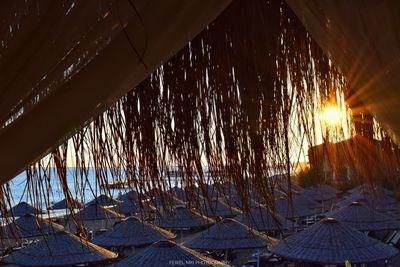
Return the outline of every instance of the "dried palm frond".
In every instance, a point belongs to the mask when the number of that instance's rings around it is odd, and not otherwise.
[[[267,177],[280,173],[286,178],[288,199],[291,199],[291,182],[290,175],[294,170],[292,163],[300,160],[306,146],[316,144],[319,137],[332,141],[341,140],[352,128],[351,117],[347,118],[348,126],[341,125],[335,128],[320,132],[317,115],[321,112],[322,106],[328,103],[340,105],[345,109],[344,96],[348,89],[347,83],[289,8],[283,0],[264,1],[260,0],[250,2],[242,0],[233,2],[219,17],[177,54],[163,64],[146,79],[101,116],[94,119],[92,123],[77,130],[74,136],[45,158],[27,169],[29,195],[33,202],[49,205],[53,190],[51,179],[58,179],[67,203],[83,200],[89,191],[94,197],[100,194],[113,195],[108,183],[116,181],[126,182],[130,189],[138,193],[138,204],[142,209],[156,197],[161,206],[173,205],[173,196],[164,193],[177,185],[185,190],[185,200],[198,207],[204,199],[215,202],[208,189],[210,185],[225,199],[237,198],[246,212],[250,207],[249,199],[256,195],[258,201],[266,204],[270,213],[274,214],[274,182]],[[9,205],[5,192],[10,191],[3,188],[0,204]],[[69,164],[74,166],[72,175],[67,173]],[[179,178],[172,175],[171,169],[174,165]],[[95,178],[95,184],[90,180],[91,170]],[[69,176],[73,176],[73,186],[68,182]]]

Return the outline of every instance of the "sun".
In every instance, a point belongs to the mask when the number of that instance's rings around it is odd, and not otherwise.
[[[325,123],[330,126],[335,126],[341,123],[342,113],[339,107],[333,105],[329,105],[325,107],[324,107],[322,111],[322,118]]]

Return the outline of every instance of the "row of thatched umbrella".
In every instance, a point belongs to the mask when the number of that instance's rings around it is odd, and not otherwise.
[[[172,233],[142,221],[136,217],[131,217],[118,224],[111,230],[93,239],[93,243],[68,233],[60,230],[42,240],[11,254],[3,260],[7,263],[28,266],[60,266],[92,263],[93,264],[111,260],[116,258],[117,254],[96,245],[95,244],[107,247],[118,247],[143,246],[155,243],[154,245],[118,263],[117,266],[166,266],[179,264],[194,266],[227,266],[219,262],[205,257],[191,250],[172,242],[165,240],[176,237]]]
[[[200,249],[224,250],[257,247],[264,247],[276,241],[232,219],[226,219],[195,235],[193,239],[185,244],[191,248]],[[119,246],[137,246],[149,244],[159,240],[164,240],[172,237],[155,226],[144,223],[135,218],[131,218],[116,225],[112,230],[92,241],[108,247]],[[313,262],[331,263],[332,259],[338,259],[344,255],[351,256],[350,252],[344,252],[348,247],[343,247],[343,251],[335,252],[329,251],[329,246],[312,247],[329,254],[331,258],[314,255],[305,244],[310,243],[312,239],[304,243],[298,242],[305,248],[295,246],[297,241],[293,241],[293,246],[286,246],[286,251],[277,249],[282,243],[274,248],[274,252],[288,258]],[[167,214],[156,220],[161,227],[164,222],[164,226],[173,229],[197,227],[209,223],[209,219],[183,207],[179,207],[174,210],[172,214]],[[270,231],[274,229],[278,229],[288,222],[283,218],[275,219],[270,216],[270,212],[264,208],[253,208],[246,214],[241,214],[236,218],[255,228],[265,231]],[[325,232],[321,230],[317,234],[310,232],[321,239],[332,240],[333,232],[340,230],[347,235],[354,241],[361,242],[354,233],[347,232],[341,228],[355,230],[346,225],[346,217],[340,218],[340,214],[357,214],[360,221],[367,220],[360,216],[365,212],[360,209],[364,205],[351,205],[352,208],[356,207],[361,210],[354,212],[339,212],[335,215],[344,222],[339,224],[344,227]],[[382,244],[365,243],[370,251],[371,257],[366,257],[361,249],[361,256],[351,258],[353,263],[373,261],[390,257],[387,253],[377,257]],[[110,215],[106,213],[104,208],[98,205],[88,205],[79,216],[87,220],[100,218],[107,219]],[[297,208],[308,209],[307,205],[315,205],[312,201],[299,195],[295,195],[298,201],[292,201],[297,204]],[[372,222],[384,229],[393,229],[399,225],[388,226],[388,218],[384,218],[385,224],[376,220]],[[147,249],[148,253],[141,256],[145,258],[156,250],[157,245]],[[304,254],[302,258],[289,249],[295,249],[299,255]],[[335,224],[336,220],[329,219],[329,224]],[[323,221],[315,225],[321,226],[327,224]],[[268,225],[263,229],[257,224]],[[281,203],[288,203],[287,199],[282,199]],[[135,243],[138,238],[144,241]],[[331,242],[339,243],[340,239]],[[181,249],[175,245],[172,245],[176,249]],[[319,244],[314,239],[313,244]],[[328,241],[318,241],[322,244]],[[298,253],[299,248],[304,250]],[[139,261],[140,257],[133,261]],[[178,218],[183,219],[180,223]],[[318,229],[311,227],[307,229]],[[351,240],[342,239],[347,242]],[[287,238],[285,242],[290,242]],[[164,259],[162,255],[159,259]],[[150,234],[145,235],[146,231]],[[171,248],[171,245],[165,246]],[[101,242],[109,242],[108,244]],[[354,247],[354,251],[358,248]]]

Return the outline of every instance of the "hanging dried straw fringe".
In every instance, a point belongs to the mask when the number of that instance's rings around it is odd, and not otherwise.
[[[347,87],[345,80],[314,41],[284,2],[279,0],[268,1],[260,0],[248,2],[243,0],[233,2],[218,18],[177,54],[158,68],[152,75],[89,125],[81,129],[66,143],[62,145],[50,155],[27,170],[28,178],[28,192],[34,203],[49,203],[52,196],[51,179],[58,178],[68,203],[73,203],[73,194],[84,200],[86,186],[95,195],[99,188],[102,193],[110,194],[109,181],[127,181],[130,187],[138,192],[141,199],[158,195],[163,206],[170,206],[173,198],[163,192],[175,185],[175,177],[170,174],[171,166],[178,166],[177,171],[182,177],[178,182],[186,191],[188,200],[195,205],[201,205],[198,190],[209,201],[208,189],[210,184],[226,199],[234,191],[242,201],[244,210],[249,208],[249,196],[255,196],[273,212],[273,189],[275,184],[266,177],[278,173],[285,174],[287,187],[291,187],[289,176],[293,169],[292,165],[299,157],[299,151],[303,146],[315,144],[317,134],[316,115],[324,103],[331,102],[340,104]],[[69,188],[67,184],[67,158],[69,149],[73,153],[75,188]],[[329,139],[336,140],[344,135],[343,128],[330,132]],[[95,166],[96,184],[90,184],[88,177],[90,166]],[[7,203],[7,185],[0,200],[3,208]]]

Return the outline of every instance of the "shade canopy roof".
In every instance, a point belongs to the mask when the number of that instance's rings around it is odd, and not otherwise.
[[[188,201],[190,197],[189,196],[187,192],[182,188],[177,186],[173,186],[169,191],[170,193],[179,199],[186,202]]]
[[[312,0],[308,1],[286,0],[288,4],[302,22],[313,38],[345,76],[355,92],[353,96],[349,98],[348,103],[357,108],[358,99],[362,101],[370,112],[374,114],[379,123],[389,131],[394,140],[399,144],[400,128],[400,113],[398,106],[400,99],[398,88],[400,81],[399,71],[400,67],[400,40],[396,37],[400,35],[399,23],[400,2],[396,1],[348,1],[344,0],[334,1],[326,1]]]
[[[210,227],[210,228],[196,234],[194,238],[185,243],[185,246],[196,249],[201,249],[208,250],[206,249],[218,250],[235,249],[258,248],[266,247],[277,241],[276,240],[253,229],[233,219],[225,219]]]
[[[57,224],[38,217],[38,216],[27,214],[20,217],[14,221],[8,224],[1,227],[0,230],[0,238],[4,239],[5,238],[27,238],[53,234],[61,230],[63,228]]]
[[[123,202],[110,196],[108,196],[103,194],[98,196],[86,204],[88,205],[95,204],[103,206],[110,206],[122,203]]]
[[[263,231],[268,232],[280,230],[285,229],[292,229],[292,222],[291,222],[280,215],[275,213],[274,218],[269,210],[264,207],[254,207],[249,210],[249,212],[246,212],[235,217],[236,220],[246,225],[259,231]]]
[[[338,206],[336,207],[344,207],[356,201],[357,202],[366,203],[370,206],[374,208],[380,207],[378,208],[385,211],[386,207],[389,210],[397,209],[400,205],[400,202],[399,202],[395,199],[385,194],[381,195],[376,195],[371,192],[369,193],[361,193],[356,191],[349,195],[345,197],[334,205]]]
[[[81,220],[95,220],[114,219],[123,218],[123,215],[120,214],[104,207],[99,205],[93,204],[88,204],[86,207],[75,214],[76,218],[80,219]]]
[[[200,205],[199,209],[200,213],[205,215],[209,217],[214,217],[218,216],[223,217],[232,217],[237,215],[240,214],[240,211],[234,207],[228,205],[221,200],[221,198],[214,199],[210,199],[200,198]]]
[[[390,190],[384,187],[377,185],[362,184],[362,185],[357,186],[347,191],[352,194],[358,193],[360,195],[366,194],[370,195],[374,195],[379,196],[385,195],[389,196],[394,194],[393,191]]]
[[[136,217],[130,217],[117,224],[110,230],[106,232],[101,235],[95,237],[92,242],[98,245],[105,247],[121,247],[142,246],[151,244],[158,241],[163,240],[170,239],[175,237],[175,235],[154,225],[143,221]]]
[[[123,201],[128,201],[126,200],[133,201],[137,201],[139,198],[139,193],[134,190],[130,190],[130,191],[124,193],[118,196],[117,199]]]
[[[292,194],[292,202],[297,206],[305,207],[309,209],[318,209],[322,207],[321,204],[316,201],[311,197],[306,194],[308,193],[304,193],[304,189],[301,193],[296,193]]]
[[[400,229],[400,222],[396,220],[392,217],[388,215],[379,212],[371,208],[367,205],[359,202],[352,202],[349,206],[341,208],[340,210],[332,212],[328,215],[333,218],[334,218],[344,224],[353,228],[361,231],[382,230],[395,230]]]
[[[209,218],[187,208],[182,206],[178,206],[173,209],[172,212],[167,212],[156,218],[154,222],[157,225],[164,228],[175,229],[179,229],[192,228],[201,227],[213,224],[215,222],[210,218]]]
[[[115,211],[122,214],[131,214],[138,213],[142,210],[138,206],[135,201],[129,199],[129,200],[122,201],[121,203],[116,203],[113,209]]]
[[[207,3],[199,0],[182,3],[181,1],[136,1],[133,10],[131,1],[125,0],[115,3],[111,1],[72,1],[68,3],[46,0],[38,2],[22,1],[1,2],[0,7],[2,12],[0,54],[2,55],[0,63],[1,74],[0,89],[1,98],[0,105],[0,161],[2,165],[0,175],[2,184],[15,176],[30,164],[55,148],[85,122],[99,115],[150,74],[160,64],[165,61],[180,49],[211,22],[230,2],[226,0],[212,1]]]
[[[329,185],[325,184],[319,184],[317,185],[312,188],[321,193],[333,194],[337,194],[341,193],[341,191]]]
[[[325,201],[335,199],[340,192],[340,191],[328,185],[324,184],[319,184],[319,185],[304,189],[301,193],[317,201]]]
[[[55,210],[60,209],[74,208],[79,209],[84,207],[84,204],[79,202],[80,201],[75,200],[67,206],[67,204],[66,199],[64,199],[60,201],[51,206],[51,209]]]
[[[318,191],[313,188],[309,188],[311,189],[306,189],[301,192],[306,195],[316,201],[327,201],[335,199],[336,195],[337,194],[327,193],[322,193]]]
[[[35,207],[25,202],[20,202],[9,210],[8,209],[7,213],[14,216],[23,216],[27,214],[41,214],[42,212],[42,211]]]
[[[117,267],[140,267],[144,266],[153,267],[164,267],[174,265],[200,267],[205,266],[209,267],[216,266],[228,266],[221,262],[205,257],[198,253],[178,244],[171,241],[159,241],[148,248],[133,255],[127,258],[116,264]]]
[[[279,198],[275,200],[275,207],[278,213],[282,216],[286,218],[292,218],[305,217],[310,216],[315,214],[315,211],[312,210],[304,206],[300,205],[297,204],[299,203],[292,201],[291,203],[288,199],[284,198]]]
[[[375,239],[368,237],[362,233],[331,218],[327,218],[313,225],[299,233],[293,235],[281,241],[270,250],[274,253],[289,259],[305,262],[312,262],[324,264],[336,264],[343,265],[346,260],[349,260],[352,264],[373,262],[388,259],[398,254],[398,250]]]
[[[4,262],[11,264],[16,264],[24,266],[71,266],[79,264],[97,263],[116,258],[117,254],[100,247],[66,232],[61,231],[40,241],[30,245],[5,257]]]
[[[174,206],[183,205],[186,203],[184,202],[172,194],[168,192],[164,192],[163,194],[157,194],[151,199],[153,200],[149,202],[153,204],[157,207],[166,206]]]

